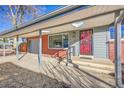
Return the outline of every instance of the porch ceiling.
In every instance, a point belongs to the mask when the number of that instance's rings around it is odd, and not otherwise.
[[[47,34],[51,34],[63,32],[74,31],[88,29],[92,29],[94,27],[102,26],[112,24],[110,23],[114,22],[114,13],[110,13],[112,14],[103,15],[103,16],[96,17],[86,20],[80,20],[84,23],[81,27],[77,28],[73,26],[72,25],[71,23],[69,24],[64,25],[60,26],[47,29],[43,29],[50,32],[45,33],[44,31],[43,34],[43,35]],[[22,35],[19,37],[29,37],[38,36],[39,32],[38,34],[38,30],[37,32],[34,32]]]

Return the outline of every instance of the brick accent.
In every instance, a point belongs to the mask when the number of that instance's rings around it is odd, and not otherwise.
[[[66,51],[68,50],[62,49],[49,49],[48,46],[48,35],[43,35],[42,38],[42,52],[44,55],[48,55],[52,57],[57,57],[62,58],[66,57],[67,53]],[[38,36],[34,37],[27,38],[29,39],[27,40],[34,39],[38,39]]]
[[[115,57],[115,50],[114,52],[115,47],[114,49],[114,43],[115,45],[114,41],[110,41],[112,42],[109,42],[108,46],[109,44],[109,52],[108,50],[109,54],[109,58],[114,62],[115,58],[114,55]],[[121,48],[122,46],[122,51],[121,58],[123,65],[124,63],[124,41],[122,41],[122,45]]]

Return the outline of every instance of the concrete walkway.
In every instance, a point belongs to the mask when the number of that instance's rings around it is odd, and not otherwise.
[[[86,70],[82,68],[80,69],[81,68],[77,68],[70,66],[65,66],[65,64],[59,64],[57,60],[53,58],[49,57],[42,57],[43,61],[41,65],[38,64],[38,58],[36,54],[31,54],[27,53],[29,54],[20,54],[20,58],[18,62],[15,55],[11,56],[4,57],[0,57],[0,63],[11,62],[26,69],[28,69],[35,72],[42,73],[43,73],[48,76],[54,79],[57,79],[58,81],[62,81],[66,83],[71,85],[73,87],[78,87],[76,88],[85,87],[99,87],[97,88],[102,87],[115,87],[114,77],[110,75],[99,73],[98,73],[91,71]]]

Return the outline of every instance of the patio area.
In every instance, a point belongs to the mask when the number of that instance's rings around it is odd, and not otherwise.
[[[38,78],[39,80],[38,79],[37,81],[37,76],[33,75],[30,74],[30,71],[34,73],[40,74],[42,74],[38,76],[40,77],[41,76],[50,78],[51,81],[49,82],[53,82],[53,83],[49,83],[48,86],[44,86],[47,87],[71,87],[75,88],[86,87],[98,87],[96,88],[105,87],[115,87],[115,83],[114,76],[108,74],[98,73],[93,71],[89,71],[84,68],[78,68],[71,66],[66,66],[64,62],[63,61],[60,65],[58,62],[59,61],[54,58],[48,57],[42,57],[43,61],[41,64],[38,64],[38,59],[37,54],[24,53],[19,55],[19,59],[18,62],[15,55],[3,57],[0,57],[0,70],[1,68],[1,67],[5,69],[5,71],[1,72],[5,75],[5,79],[6,78],[8,79],[3,81],[3,79],[0,79],[0,87],[9,87],[7,83],[8,81],[6,80],[11,80],[9,81],[11,82],[10,86],[16,83],[16,81],[19,82],[34,82],[29,84],[32,84],[28,86],[27,84],[24,86],[18,86],[21,87],[40,87],[44,87],[42,84],[44,80],[47,84],[49,81],[50,80],[46,80],[46,78]],[[7,75],[6,71],[10,71],[14,70],[15,67],[18,67],[25,70],[22,71],[24,72],[20,72],[20,70],[16,70],[16,74],[15,71],[14,71],[8,74],[11,74],[9,78],[9,76],[6,77],[6,73]],[[3,64],[6,65],[4,64],[12,65],[12,67],[7,66],[7,68],[5,68],[2,66]],[[51,85],[56,82],[53,81],[55,80],[57,83],[57,85],[53,86]],[[57,82],[65,82],[59,85],[58,85],[59,83]],[[29,78],[24,81],[22,80],[26,78]],[[24,73],[28,71],[26,70],[30,70],[29,71],[28,73]],[[31,80],[33,79],[36,79],[35,81]],[[19,74],[17,73],[21,73],[21,75]],[[17,75],[14,75],[15,74]],[[42,82],[39,82],[40,81]]]

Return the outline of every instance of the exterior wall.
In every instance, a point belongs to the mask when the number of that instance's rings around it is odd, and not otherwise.
[[[30,53],[34,53],[34,39],[28,39],[28,52]],[[36,37],[35,39],[37,39]]]
[[[66,57],[67,53],[65,49],[49,49],[48,42],[48,35],[43,35],[42,38],[42,51],[43,55],[48,55],[52,57],[59,57],[63,58]],[[33,53],[37,53],[37,51],[38,47],[35,45],[38,45],[38,37],[31,37],[33,38],[28,38],[28,40],[31,40],[32,42],[32,40],[36,42],[34,44],[34,42],[28,47],[31,48],[27,50],[30,52],[31,51],[32,52],[33,51]],[[32,49],[33,49],[34,50],[32,50]]]
[[[71,49],[72,54],[71,52],[72,56],[79,56],[80,54],[80,44],[79,35],[79,31],[72,31],[74,32],[69,32],[69,44],[72,48]]]
[[[107,58],[107,43],[106,45],[107,37],[107,26],[103,26],[105,27],[98,27],[93,29],[93,56],[97,58]],[[51,49],[47,46],[49,46],[48,43],[48,35],[43,35],[42,38],[42,47],[43,51],[42,49],[43,54],[49,55],[55,57],[65,57],[67,55],[67,51],[64,49]],[[80,54],[80,35],[79,31],[73,31],[69,32],[69,44],[72,48],[71,47],[72,56],[79,56]],[[37,47],[38,43],[38,37],[34,37],[27,39],[32,41],[32,42],[28,49],[30,51],[28,52],[34,53],[38,53],[38,49],[37,51],[38,45]]]
[[[93,29],[93,54],[95,58],[107,58],[107,26],[102,26],[104,27],[98,27]]]
[[[109,44],[109,52],[108,50],[109,54],[109,58],[114,62],[115,60],[115,56],[114,58],[115,54],[114,48],[115,50],[114,45],[114,41],[110,41]],[[124,41],[122,41],[122,47],[121,45],[122,51],[121,58],[123,65],[124,63]]]
[[[114,60],[114,42],[112,42],[112,41],[107,44],[108,36],[107,38],[108,34],[107,34],[108,32],[107,31],[108,27],[106,26],[102,26],[104,27],[98,27],[93,29],[93,56],[96,58],[108,58],[112,60],[113,62]],[[48,41],[49,41],[48,39],[48,35],[43,35],[42,38],[42,51],[44,55],[48,55],[54,57],[62,57],[62,58],[67,56],[67,50],[65,49],[51,49],[47,46],[49,46]],[[73,47],[71,51],[72,51],[72,56],[79,56],[80,54],[80,38],[79,38],[80,36],[79,31],[71,31],[73,32],[69,32],[69,43],[71,47]],[[27,41],[31,40],[32,42],[30,46],[28,45],[28,52],[34,53],[38,53],[38,37],[32,37],[27,39],[29,40]],[[124,40],[122,43],[122,60],[124,64]],[[22,48],[22,50],[26,50],[27,49],[23,47],[27,47],[25,44]]]
[[[37,55],[38,51],[38,38],[34,38],[36,39],[31,39],[30,43],[29,48],[30,53],[36,53]]]
[[[42,49],[43,53],[44,54],[45,54],[49,55],[53,57],[63,57],[61,58],[66,57],[67,54],[65,49],[49,49],[48,42],[48,35],[44,35],[43,37],[42,35],[42,41],[43,41],[42,45],[43,51]]]

